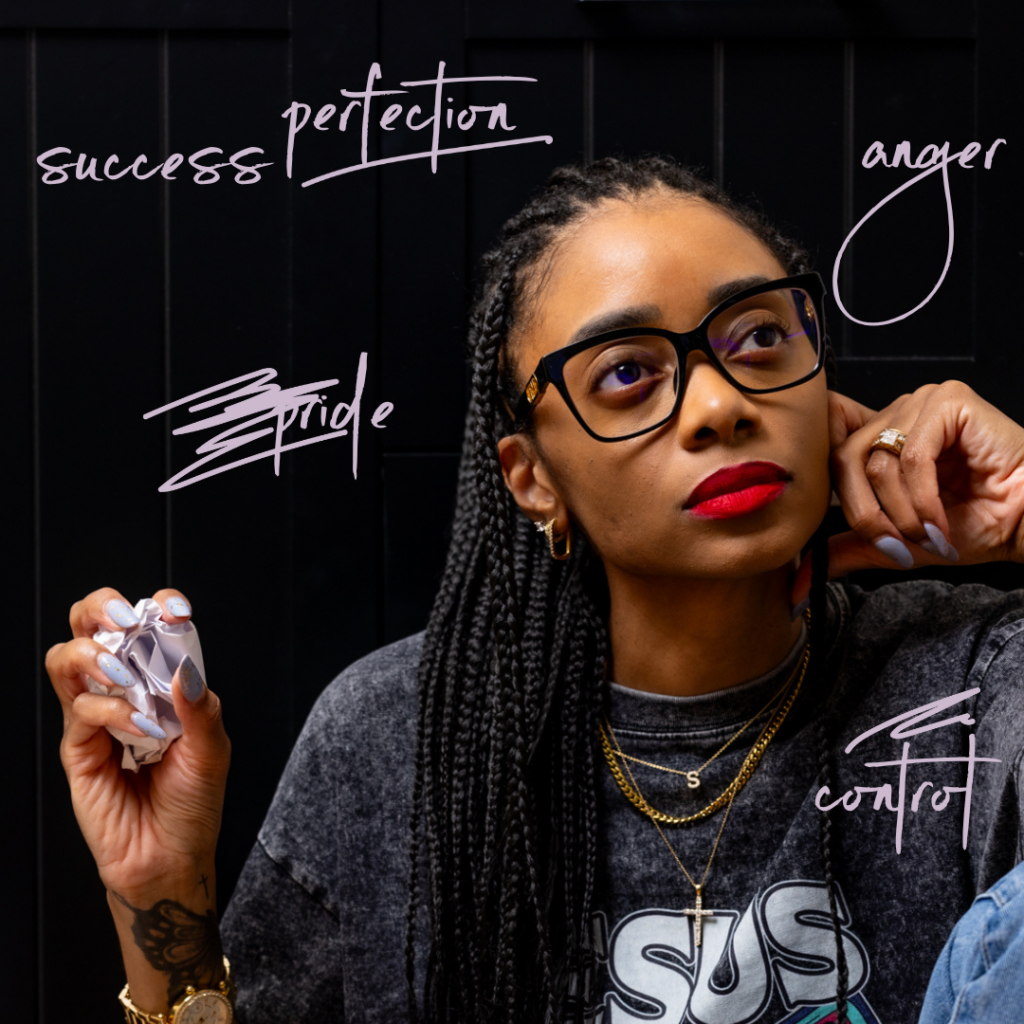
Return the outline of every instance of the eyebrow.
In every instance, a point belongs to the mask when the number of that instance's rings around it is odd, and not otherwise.
[[[709,311],[733,296],[749,288],[768,283],[772,279],[762,275],[755,275],[727,282],[709,291],[707,297]]]
[[[654,304],[627,307],[604,313],[588,321],[575,331],[567,345],[614,330],[650,325],[662,317],[661,308]],[[727,282],[712,289],[706,294],[709,311],[736,294],[753,287],[767,283],[772,279],[762,275],[754,275]]]
[[[627,307],[602,314],[583,324],[572,336],[567,344],[572,344],[578,341],[613,330],[643,326],[650,326],[652,322],[661,319],[661,310],[657,305],[649,304]]]

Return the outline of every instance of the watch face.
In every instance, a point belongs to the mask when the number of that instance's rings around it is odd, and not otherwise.
[[[230,1001],[221,993],[210,990],[203,990],[185,999],[174,1016],[174,1024],[230,1024],[233,1015]]]

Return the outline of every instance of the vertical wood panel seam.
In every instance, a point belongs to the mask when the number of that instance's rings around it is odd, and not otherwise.
[[[296,473],[293,463],[289,460],[286,481],[285,512],[287,523],[285,583],[287,595],[287,609],[285,627],[286,642],[287,688],[289,699],[287,703],[286,735],[294,742],[295,738],[296,701],[295,658],[295,542],[296,522],[295,509]],[[294,341],[294,186],[289,179],[286,186],[285,214],[286,220],[285,314],[286,372],[288,381],[294,381]],[[288,9],[289,28],[286,59],[286,87],[289,106],[294,99],[294,54],[293,1],[289,0]]]
[[[586,163],[594,161],[594,136],[595,114],[594,87],[594,43],[592,39],[586,39],[583,43],[583,158]]]
[[[163,277],[163,405],[172,402],[171,301],[170,181],[161,176],[161,222]],[[166,161],[170,153],[169,96],[169,32],[165,29],[158,34],[158,92],[161,159]],[[174,586],[173,563],[173,524],[172,520],[173,502],[172,495],[169,491],[164,497],[164,578],[166,586]],[[171,416],[163,416],[164,479],[170,479],[173,474]]]
[[[971,313],[970,336],[970,354],[976,363],[980,355],[978,344],[980,333],[978,329],[978,274],[979,256],[977,242],[980,230],[980,204],[979,175],[971,174],[971,235],[972,243],[969,251],[971,260],[970,279],[970,309]],[[980,139],[980,88],[978,18],[978,8],[976,3],[973,10],[975,20],[972,44],[972,139]]]
[[[376,559],[374,577],[376,613],[376,635],[374,648],[382,646],[386,632],[386,580],[385,576],[386,538],[384,519],[386,513],[383,447],[382,443],[377,450],[381,452],[378,469],[374,476],[374,520],[372,541]],[[383,350],[383,255],[381,241],[384,224],[383,206],[385,190],[381,168],[371,171],[374,175],[374,199],[376,219],[374,271],[375,323],[372,360],[374,386],[378,389],[383,378],[382,356]],[[375,0],[375,43],[378,56],[382,55],[384,49],[382,0]],[[380,156],[381,148],[375,132],[373,159]],[[369,365],[367,376],[372,376]]]
[[[40,357],[38,187],[34,157],[38,149],[37,40],[35,29],[28,29],[26,36],[28,55],[28,120],[29,140],[28,173],[31,286],[32,411],[33,491],[34,633],[35,651],[42,651],[41,549]],[[35,893],[35,962],[37,1020],[43,1021],[44,976],[43,921],[44,904],[42,861],[43,790],[42,781],[42,696],[44,683],[40,664],[36,669],[35,704]]]
[[[848,237],[854,223],[855,102],[855,42],[851,39],[844,41],[843,50],[842,168],[842,214],[841,218],[843,237]],[[844,254],[840,278],[845,303],[849,309],[852,302],[852,250],[848,248]],[[851,354],[850,336],[851,324],[845,316],[841,322],[841,327],[837,355],[847,356]],[[833,339],[834,346],[837,339]]]
[[[725,185],[724,166],[725,100],[724,65],[724,43],[721,39],[713,41],[713,85],[712,92],[713,116],[712,125],[713,175],[716,182],[721,188]]]

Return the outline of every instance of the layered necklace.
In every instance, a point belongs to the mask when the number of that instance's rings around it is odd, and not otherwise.
[[[808,638],[798,663],[779,691],[697,770],[683,771],[656,764],[624,753],[607,717],[599,725],[601,745],[613,777],[628,800],[651,820],[678,866],[695,891],[695,907],[684,909],[683,914],[694,918],[695,947],[702,945],[702,920],[713,915],[713,911],[703,909],[704,886],[728,819],[734,798],[749,780],[772,740],[785,720],[800,690],[809,664],[810,646]],[[673,816],[652,807],[643,796],[633,774],[630,762],[686,777],[689,789],[700,786],[699,774],[726,750],[774,703],[775,709],[753,745],[737,774],[720,795],[694,814],[683,816]],[[696,882],[684,865],[662,828],[662,824],[679,825],[694,823],[711,816],[724,806],[725,812],[700,882]]]

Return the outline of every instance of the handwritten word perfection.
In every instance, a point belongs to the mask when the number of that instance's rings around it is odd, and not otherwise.
[[[149,419],[186,404],[191,414],[221,407],[213,414],[174,429],[173,435],[183,435],[228,426],[203,442],[195,451],[200,458],[174,475],[157,489],[161,492],[174,491],[258,460],[273,458],[275,476],[280,474],[280,456],[285,452],[324,441],[352,437],[352,478],[357,479],[361,405],[367,371],[367,353],[362,352],[359,359],[353,398],[333,403],[320,391],[338,384],[339,379],[328,379],[284,389],[274,382],[278,371],[268,368],[255,371],[193,393],[144,414],[143,419]],[[373,428],[384,429],[384,421],[394,408],[391,402],[382,402],[375,410],[370,421]],[[297,423],[300,431],[308,431],[311,420],[326,431],[286,442],[284,434]],[[248,451],[243,457],[236,457],[243,448]]]
[[[884,326],[908,318],[929,303],[944,281],[951,263],[954,247],[954,220],[948,170],[949,164],[956,160],[964,169],[975,169],[973,161],[983,148],[979,142],[971,142],[960,151],[950,154],[948,141],[941,145],[929,144],[923,147],[912,162],[912,150],[909,141],[900,142],[894,149],[890,160],[882,142],[876,140],[867,148],[861,162],[863,167],[870,169],[879,163],[888,168],[897,168],[903,163],[907,168],[920,169],[920,173],[900,185],[872,207],[856,224],[845,239],[837,255],[833,269],[832,282],[835,301],[845,316],[855,323],[865,326]],[[945,263],[937,281],[927,296],[911,309],[887,320],[865,321],[852,315],[842,301],[839,284],[840,267],[844,253],[858,231],[883,207],[907,189],[937,171],[942,173],[948,233],[948,242]],[[990,170],[998,146],[1006,144],[1006,139],[998,138],[988,148],[984,157],[984,169]]]
[[[894,760],[865,762],[865,768],[899,768],[895,797],[891,783],[874,786],[854,786],[837,799],[826,804],[821,801],[831,795],[828,787],[820,787],[815,798],[815,806],[823,812],[841,805],[846,811],[853,811],[859,806],[863,795],[873,794],[873,811],[885,809],[896,814],[895,850],[901,852],[906,806],[908,775],[911,766],[945,763],[963,763],[966,767],[966,777],[964,786],[943,785],[939,790],[931,780],[920,781],[910,800],[910,812],[917,815],[922,800],[929,795],[932,809],[938,812],[945,810],[953,793],[964,793],[962,844],[966,850],[975,765],[984,762],[1000,762],[997,758],[980,757],[975,754],[975,736],[973,732],[968,735],[968,751],[966,756],[910,758],[910,742],[903,742],[901,756]],[[979,692],[979,686],[910,710],[865,731],[848,744],[845,750],[847,754],[867,738],[892,726],[891,739],[905,739],[921,733],[959,724],[972,725],[976,721],[965,713],[936,721],[931,720],[954,705],[968,699]]]
[[[360,91],[340,90],[347,104],[326,103],[313,116],[313,130],[346,132],[351,123],[358,123],[361,143],[360,161],[302,181],[303,188],[343,175],[376,166],[421,159],[429,159],[432,173],[436,174],[438,156],[534,143],[552,144],[553,138],[548,135],[508,138],[470,145],[441,146],[442,123],[446,132],[466,132],[479,121],[486,124],[487,130],[509,132],[516,130],[517,125],[508,123],[509,114],[505,101],[487,105],[470,105],[460,110],[455,109],[453,98],[444,96],[445,85],[492,82],[537,82],[534,78],[514,76],[481,76],[445,78],[445,62],[440,60],[436,77],[422,80],[401,81],[401,89],[374,89],[374,83],[382,77],[380,63],[371,64],[364,88]],[[415,133],[430,128],[430,148],[370,161],[368,154],[370,121],[384,131],[407,130]],[[295,100],[281,115],[287,122],[286,174],[292,176],[296,137],[306,126],[312,113],[312,106]],[[430,100],[422,97],[421,102],[428,103],[432,112],[426,115],[420,103],[407,104],[392,102],[384,109],[372,109],[375,99],[408,94],[409,90],[430,87],[433,94]]]

